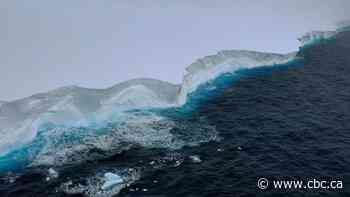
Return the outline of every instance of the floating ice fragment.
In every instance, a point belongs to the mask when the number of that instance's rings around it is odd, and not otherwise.
[[[59,175],[57,171],[56,172],[53,168],[49,168],[48,171],[48,176],[46,177],[46,181],[50,181],[50,180],[58,178]]]
[[[119,184],[123,183],[123,180],[119,175],[112,173],[109,172],[104,174],[105,182],[102,186],[101,189],[103,190],[107,190],[116,185]]]
[[[192,160],[193,163],[198,163],[202,162],[202,161],[198,155],[193,155],[188,157]]]
[[[140,178],[140,171],[136,168],[126,168],[124,169],[113,170],[109,169],[106,173],[101,174],[101,172],[95,172],[95,175],[86,177],[80,177],[76,180],[74,185],[72,181],[61,184],[59,189],[67,194],[80,194],[80,196],[93,197],[110,197],[115,196],[123,189],[129,187],[134,182]],[[131,172],[128,170],[132,169]]]
[[[179,160],[175,162],[174,167],[177,167],[181,165],[183,161]]]
[[[5,178],[0,178],[0,181],[4,180],[6,182],[11,184],[16,182],[16,181],[18,177],[18,175],[14,174],[10,172],[9,172]]]
[[[50,177],[54,178],[58,178],[58,175],[59,177],[57,170],[56,172],[53,168],[49,168],[48,172],[49,172]]]

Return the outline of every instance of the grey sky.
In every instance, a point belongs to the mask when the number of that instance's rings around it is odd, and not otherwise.
[[[298,46],[297,37],[310,30],[319,29],[323,30],[332,29],[335,22],[348,17],[346,13],[350,7],[350,0],[288,0],[283,1],[275,0],[220,0],[216,1],[184,0],[171,1],[157,0],[151,1],[123,0],[61,0],[57,1],[37,0],[33,1],[17,0],[0,0],[0,100],[10,100],[34,94],[62,86],[73,85],[95,88],[104,88],[128,79],[140,77],[151,77],[176,83],[180,83],[185,67],[200,57],[212,54],[223,49],[246,49],[276,52],[288,52],[296,50]]]

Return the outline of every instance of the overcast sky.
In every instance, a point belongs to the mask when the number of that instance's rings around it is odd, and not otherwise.
[[[93,88],[105,88],[122,81],[133,78],[142,77],[156,78],[176,83],[180,83],[186,66],[202,56],[213,54],[222,49],[247,49],[283,53],[297,50],[299,44],[296,38],[308,31],[333,29],[335,22],[346,18],[350,7],[350,0],[284,0],[178,0],[174,1],[156,0],[61,0],[57,1],[37,0],[33,1],[23,0],[0,0],[0,100],[11,100],[67,85],[75,85]]]

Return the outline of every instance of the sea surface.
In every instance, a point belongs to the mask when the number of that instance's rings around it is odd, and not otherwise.
[[[202,86],[190,96],[190,102],[183,107],[152,111],[173,120],[178,126],[170,131],[175,136],[188,140],[199,137],[212,140],[193,139],[194,144],[188,143],[180,149],[134,147],[112,155],[106,155],[98,150],[91,150],[88,160],[81,163],[62,166],[54,169],[54,173],[43,167],[31,167],[18,171],[4,173],[0,174],[0,197],[22,197],[107,196],[134,197],[213,197],[274,196],[350,196],[350,32],[338,33],[336,38],[319,42],[300,49],[297,60],[286,64],[239,71],[239,75],[226,74],[209,83]],[[280,190],[269,187],[263,191],[257,187],[258,178],[265,178],[269,180],[341,180],[344,184],[342,189],[316,189]],[[105,172],[113,172],[126,175],[130,179],[130,183],[111,193],[98,191],[100,179]],[[211,137],[213,128],[218,133]]]

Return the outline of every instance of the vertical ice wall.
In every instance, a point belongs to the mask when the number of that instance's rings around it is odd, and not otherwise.
[[[256,67],[263,66],[273,65],[286,63],[294,59],[297,53],[292,53],[284,55],[280,54],[257,52],[253,51],[239,50],[226,50],[218,52],[216,55],[207,56],[198,60],[186,68],[187,73],[184,77],[180,92],[178,98],[178,104],[181,105],[185,104],[187,100],[189,94],[195,91],[199,85],[200,85],[214,79],[220,75],[226,73],[233,73],[240,69],[247,68],[252,68]]]

